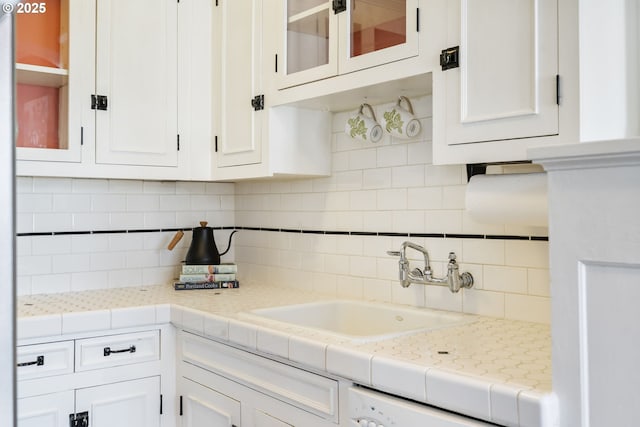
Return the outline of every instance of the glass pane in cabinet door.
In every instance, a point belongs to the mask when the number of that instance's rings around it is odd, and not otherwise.
[[[17,95],[16,105],[18,122],[17,147],[57,149],[67,149],[66,123],[67,119],[68,69],[68,0],[46,0],[35,3],[18,3],[14,11],[16,18],[16,57]]]
[[[329,31],[330,3],[326,0],[288,0],[287,5],[287,75],[327,64],[329,60]]]
[[[353,57],[377,51],[393,46],[406,43],[407,30],[406,25],[406,0],[351,0],[351,57]]]

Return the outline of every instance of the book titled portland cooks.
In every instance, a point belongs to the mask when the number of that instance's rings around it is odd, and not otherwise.
[[[239,288],[239,282],[236,277],[237,267],[234,263],[226,263],[218,265],[183,265],[178,281],[174,282],[174,290],[216,289]]]

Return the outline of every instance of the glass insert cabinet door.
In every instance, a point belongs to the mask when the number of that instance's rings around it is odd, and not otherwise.
[[[418,0],[284,0],[285,5],[284,70],[280,71],[281,81],[280,88],[288,87],[358,70],[418,55]]]
[[[45,1],[17,3],[13,11],[16,21],[16,79],[17,159],[29,160],[80,161],[79,141],[81,129],[77,126],[78,134],[75,139],[69,137],[70,109],[70,56],[69,51],[70,3],[75,0],[43,0]]]

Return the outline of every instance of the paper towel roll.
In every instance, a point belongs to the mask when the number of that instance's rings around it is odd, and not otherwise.
[[[478,222],[496,224],[511,224],[544,227],[548,227],[547,184],[546,173],[527,173],[523,174],[476,175],[471,178],[466,191],[466,208],[472,218]]]

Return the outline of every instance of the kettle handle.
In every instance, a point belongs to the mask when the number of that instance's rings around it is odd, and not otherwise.
[[[171,241],[168,246],[168,250],[173,250],[174,248],[182,238],[184,236],[184,232],[182,230],[178,230]]]

